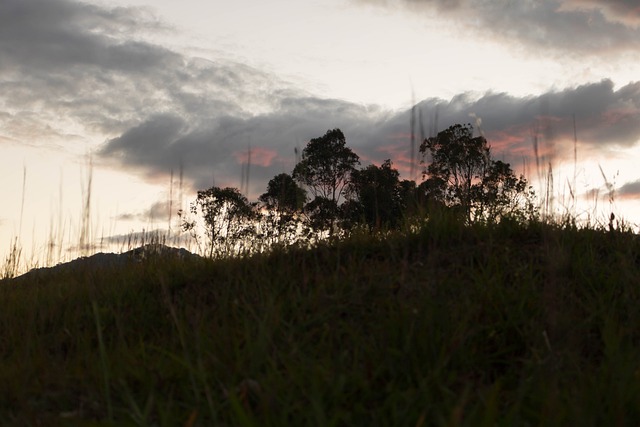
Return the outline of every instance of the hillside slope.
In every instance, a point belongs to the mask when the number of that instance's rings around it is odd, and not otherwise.
[[[639,425],[640,413],[640,241],[633,234],[567,229],[537,224],[526,227],[501,226],[468,228],[445,222],[408,235],[358,236],[310,250],[292,249],[247,258],[221,261],[151,257],[142,262],[104,269],[54,275],[45,280],[5,283],[0,288],[1,365],[0,418],[8,425],[437,425]]]

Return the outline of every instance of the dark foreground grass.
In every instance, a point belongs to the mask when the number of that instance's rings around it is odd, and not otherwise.
[[[469,426],[640,425],[640,241],[633,234],[532,225],[465,228],[453,223],[442,223],[407,236],[389,236],[385,239],[360,236],[309,251],[291,249],[244,259],[221,261],[151,259],[119,270],[83,271],[38,282],[5,281],[0,288],[0,425],[304,426]]]

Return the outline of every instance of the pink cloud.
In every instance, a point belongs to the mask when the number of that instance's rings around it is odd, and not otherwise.
[[[604,122],[608,126],[615,126],[629,122],[635,122],[640,115],[640,111],[636,108],[613,108],[603,113],[602,117]]]
[[[398,170],[403,178],[410,179],[411,169],[411,162],[409,134],[404,134],[404,138],[397,136],[390,136],[390,139],[401,140],[399,142],[378,147],[375,151],[383,154],[384,159],[389,159],[393,162],[393,167]],[[414,178],[419,182],[421,178],[422,167],[419,163],[423,156],[418,151],[420,143],[416,138],[416,150],[414,162]]]
[[[232,153],[238,164],[245,164],[249,163],[252,165],[267,167],[271,166],[273,162],[277,155],[277,153],[275,150],[269,149],[262,147],[254,147],[250,149],[250,153],[247,151],[236,151]]]

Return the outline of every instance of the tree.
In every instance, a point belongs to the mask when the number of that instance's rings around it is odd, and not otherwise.
[[[348,182],[352,172],[359,163],[359,158],[350,148],[346,147],[345,136],[339,128],[327,131],[323,137],[311,139],[302,152],[302,159],[295,167],[293,171],[293,179],[309,187],[314,197],[322,197],[338,204],[343,194],[343,190]]]
[[[516,177],[508,164],[501,161],[492,161],[489,171],[483,178],[482,185],[475,189],[480,194],[474,194],[476,216],[482,218],[502,218],[509,217],[521,221],[525,221],[536,217],[538,213],[534,203],[535,196],[525,177]]]
[[[306,191],[300,187],[290,175],[285,173],[281,173],[270,180],[267,186],[267,191],[259,197],[259,201],[262,202],[267,209],[261,216],[261,227],[262,235],[270,244],[279,243],[289,243],[296,241],[302,227],[302,222],[298,213],[301,213],[306,199]]]
[[[406,209],[403,198],[403,190],[399,178],[399,172],[392,168],[391,160],[387,160],[379,167],[371,165],[363,169],[354,171],[348,188],[348,194],[351,200],[347,206],[351,217],[358,216],[371,230],[383,228],[393,228],[399,225]]]
[[[198,191],[196,200],[190,204],[190,213],[196,216],[201,215],[209,245],[209,256],[213,257],[215,251],[224,254],[239,252],[255,229],[254,225],[255,213],[253,207],[237,188],[226,188],[212,187],[207,190]],[[198,243],[199,239],[196,229],[198,223],[194,220],[189,221],[185,219],[182,224],[183,231],[190,231]]]
[[[285,173],[281,173],[270,180],[267,186],[267,191],[258,198],[269,209],[273,209],[282,213],[293,213],[302,209],[306,200],[306,191],[297,184],[291,175]]]
[[[424,220],[424,213],[427,209],[427,202],[426,195],[421,187],[417,185],[414,180],[403,179],[399,184],[400,197],[403,215],[405,221]]]
[[[308,187],[314,198],[305,208],[313,224],[327,229],[332,234],[340,203],[345,189],[355,168],[359,163],[359,158],[350,148],[346,147],[345,136],[339,128],[327,131],[323,137],[311,139],[302,152],[302,159],[295,167],[293,171],[293,178],[300,183]]]
[[[501,217],[525,209],[520,200],[529,200],[528,185],[523,176],[516,178],[508,163],[492,160],[489,146],[486,139],[482,136],[473,137],[473,129],[470,124],[464,125],[456,124],[441,132],[435,137],[425,139],[419,148],[424,157],[428,150],[433,160],[423,172],[423,176],[427,177],[424,188],[428,189],[430,198],[452,208],[460,210],[468,223],[478,220],[497,220]]]
[[[322,196],[318,196],[304,206],[305,213],[309,221],[309,225],[315,233],[328,230],[330,235],[333,235],[334,227],[339,210],[339,208],[336,202]]]

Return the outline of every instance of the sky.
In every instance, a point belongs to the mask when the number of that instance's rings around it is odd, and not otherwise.
[[[282,172],[291,173],[296,160],[295,151],[332,128],[340,128],[364,165],[391,159],[404,178],[411,178],[410,125],[413,110],[420,136],[430,136],[456,123],[471,123],[490,143],[494,157],[508,162],[539,189],[538,179],[552,166],[556,210],[570,210],[582,218],[607,217],[611,210],[632,224],[640,224],[640,103],[640,7],[636,0],[305,0],[181,0],[0,0],[0,201],[0,256],[6,253],[17,236],[32,264],[44,263],[52,251],[62,257],[78,245],[82,230],[88,230],[82,240],[100,246],[132,233],[178,228],[177,208],[186,207],[197,191],[216,185],[242,188],[252,201],[265,191],[268,179]],[[241,180],[250,157],[248,186]]]

